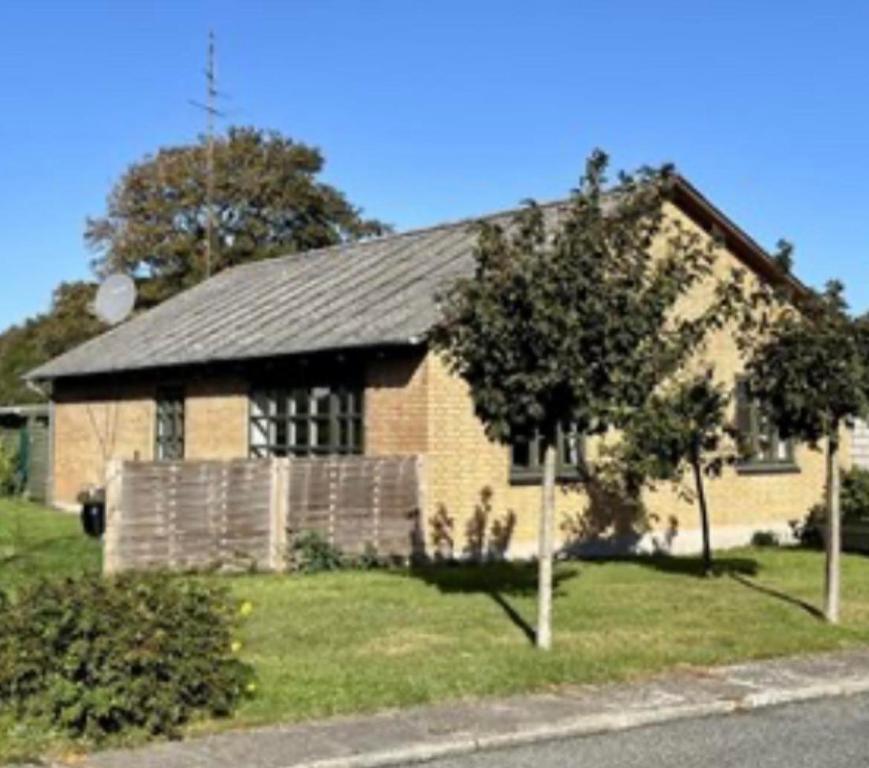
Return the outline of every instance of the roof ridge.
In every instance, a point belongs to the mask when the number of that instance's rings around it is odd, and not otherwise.
[[[284,254],[235,265],[223,272],[247,269],[284,262],[296,261],[334,251],[338,251],[349,246],[370,246],[399,240],[403,238],[429,234],[444,230],[451,230],[481,222],[517,214],[525,208],[524,204],[496,211],[422,226],[398,232],[393,232],[363,240],[343,242]],[[527,197],[526,201],[533,201],[539,208],[546,209],[567,205],[570,198],[561,198],[539,202]]]

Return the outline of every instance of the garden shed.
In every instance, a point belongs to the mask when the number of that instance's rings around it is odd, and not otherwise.
[[[15,454],[16,458],[18,487],[30,498],[43,502],[48,499],[50,412],[47,404],[0,407],[0,440],[6,448]]]

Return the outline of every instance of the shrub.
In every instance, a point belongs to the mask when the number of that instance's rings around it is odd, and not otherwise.
[[[754,532],[751,541],[752,545],[756,547],[776,547],[780,546],[780,537],[776,532],[768,530],[759,530]]]
[[[289,565],[291,570],[302,573],[315,573],[342,569],[346,565],[344,556],[341,550],[316,531],[304,531],[291,537]]]
[[[803,521],[795,520],[789,522],[794,538],[798,541],[801,546],[814,549],[822,548],[824,542],[823,535],[823,526],[826,515],[824,504],[813,505]]]
[[[842,474],[840,502],[841,515],[844,523],[863,521],[869,521],[869,470],[863,468],[855,467]],[[796,537],[803,546],[815,548],[823,546],[823,533],[826,517],[826,507],[822,502],[811,508],[804,521],[790,523]]]
[[[291,536],[288,564],[290,570],[298,573],[309,574],[321,572],[343,570],[368,570],[402,564],[406,561],[403,557],[383,557],[371,542],[366,543],[362,552],[358,554],[348,554],[329,542],[326,538],[316,531],[305,531]]]
[[[21,480],[18,457],[18,453],[6,440],[0,439],[0,496],[7,496],[19,492]]]
[[[20,717],[37,718],[69,736],[98,742],[118,733],[139,732],[151,735],[177,735],[179,727],[196,715],[229,716],[245,693],[253,690],[252,670],[235,657],[232,635],[241,614],[223,589],[200,581],[153,574],[125,574],[108,580],[94,575],[32,585],[13,596],[0,599],[4,619],[0,631],[0,702]]]
[[[855,467],[842,474],[841,495],[841,508],[843,520],[850,521],[865,520],[869,519],[869,469]]]

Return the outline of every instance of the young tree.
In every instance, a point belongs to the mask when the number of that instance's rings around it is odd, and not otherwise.
[[[731,432],[726,413],[730,397],[722,386],[714,382],[711,370],[704,374],[677,381],[674,385],[650,397],[645,407],[636,411],[626,426],[622,440],[616,445],[613,454],[618,467],[629,479],[630,486],[636,490],[656,481],[669,481],[681,486],[687,472],[691,473],[694,485],[693,498],[697,501],[701,524],[703,573],[708,576],[712,570],[712,562],[709,515],[704,484],[704,476],[718,476],[725,464],[735,458],[735,451],[729,450]]]
[[[251,128],[230,128],[226,136],[217,138],[214,149],[214,193],[211,205],[216,225],[210,269],[212,273],[240,263],[320,247],[382,233],[387,229],[380,221],[365,219],[338,189],[317,179],[325,164],[321,151],[278,134]],[[105,216],[87,220],[85,240],[99,254],[92,264],[100,276],[116,270],[146,278],[141,288],[144,302],[155,303],[205,277],[205,242],[208,217],[205,140],[194,145],[166,148],[130,167],[109,195]]]
[[[839,465],[840,433],[847,419],[865,415],[869,409],[869,323],[868,319],[855,320],[849,316],[840,282],[830,282],[822,294],[805,302],[800,311],[785,311],[771,325],[767,338],[758,348],[749,363],[749,391],[765,407],[783,438],[795,438],[816,447],[824,440],[826,444],[826,518],[825,618],[832,623],[838,622],[840,599],[839,557],[840,553]]]
[[[433,341],[453,371],[468,382],[476,411],[491,438],[507,444],[539,434],[545,452],[539,540],[539,585],[537,645],[545,649],[551,645],[551,606],[556,446],[558,425],[568,425],[581,434],[600,434],[623,425],[630,413],[643,405],[659,383],[694,353],[710,329],[726,322],[728,306],[739,293],[738,277],[717,287],[715,300],[702,312],[689,316],[676,311],[680,300],[702,281],[711,279],[718,246],[711,239],[681,225],[678,218],[667,215],[665,203],[673,180],[670,168],[620,175],[616,189],[606,188],[607,156],[598,150],[589,158],[580,186],[563,209],[544,209],[532,203],[509,222],[488,221],[480,224],[474,277],[458,281],[442,298],[442,319],[433,332]]]

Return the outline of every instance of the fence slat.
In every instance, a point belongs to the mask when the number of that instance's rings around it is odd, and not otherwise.
[[[420,481],[417,457],[403,456],[371,457],[346,457],[212,461],[135,462],[111,461],[107,478],[107,523],[104,564],[106,572],[150,567],[199,568],[240,560],[276,570],[284,566],[289,536],[314,530],[348,554],[361,554],[372,546],[383,556],[410,557],[417,537],[420,502]]]

